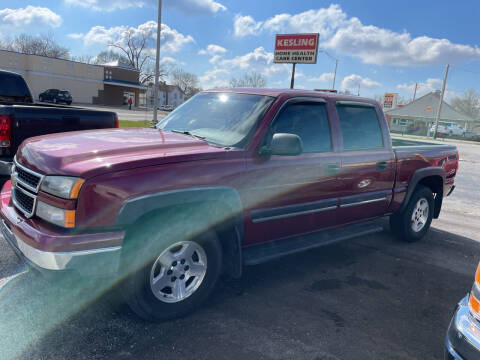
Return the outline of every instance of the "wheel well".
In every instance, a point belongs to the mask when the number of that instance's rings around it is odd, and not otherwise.
[[[418,185],[422,185],[430,189],[434,195],[434,200],[435,204],[434,211],[434,218],[438,218],[441,209],[443,198],[443,177],[436,175],[430,176],[424,178],[419,181]]]
[[[223,258],[223,273],[229,276],[236,278],[241,277],[242,271],[241,242],[242,236],[242,232],[231,207],[222,202],[216,201],[209,201],[207,202],[195,203],[175,205],[151,211],[143,215],[133,224],[128,227],[127,232],[136,231],[139,225],[154,219],[161,219],[165,220],[165,214],[169,214],[169,216],[178,216],[180,213],[184,219],[188,220],[192,219],[192,214],[201,214],[202,220],[209,230],[215,231],[221,243]]]

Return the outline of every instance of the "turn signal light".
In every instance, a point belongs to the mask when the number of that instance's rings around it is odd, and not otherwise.
[[[477,300],[473,294],[470,294],[469,301],[470,309],[473,315],[477,317],[480,317],[480,303],[478,299]]]
[[[475,317],[480,320],[480,266],[480,262],[477,267],[477,269],[475,277],[475,282],[469,297],[469,306],[471,314]]]

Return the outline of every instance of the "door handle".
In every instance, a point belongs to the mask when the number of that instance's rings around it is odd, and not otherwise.
[[[388,165],[387,161],[381,161],[376,163],[376,170],[381,171],[383,171],[387,169]]]
[[[338,174],[336,173],[338,173],[340,169],[340,165],[337,163],[326,164],[326,171],[328,175]]]

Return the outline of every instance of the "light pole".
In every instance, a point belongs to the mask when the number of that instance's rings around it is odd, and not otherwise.
[[[158,8],[157,31],[156,54],[155,72],[154,87],[154,101],[153,120],[156,125],[157,119],[158,97],[159,73],[160,51],[160,47],[161,25],[161,18],[162,0],[158,0]]]
[[[336,89],[335,88],[336,77],[338,65],[338,59],[337,59],[331,55],[326,51],[324,50],[320,50],[320,52],[322,52],[328,56],[331,60],[335,62],[334,78],[333,79],[332,90]]]

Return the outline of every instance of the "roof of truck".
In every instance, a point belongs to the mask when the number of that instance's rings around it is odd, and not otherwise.
[[[331,98],[338,100],[358,101],[370,103],[377,103],[374,99],[361,97],[353,95],[340,94],[335,92],[313,90],[295,89],[281,89],[259,88],[217,88],[215,89],[206,90],[206,92],[227,92],[262,95],[274,97],[278,97],[282,96],[291,97],[305,96],[327,98]]]

